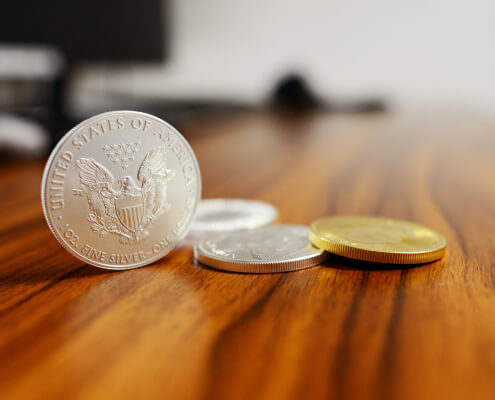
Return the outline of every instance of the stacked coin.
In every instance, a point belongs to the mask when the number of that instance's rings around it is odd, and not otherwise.
[[[310,233],[310,240],[316,247],[338,255],[354,259],[373,262],[400,264],[416,264],[434,261],[442,257],[445,253],[446,241],[442,235],[426,227],[406,221],[387,218],[363,216],[334,216],[320,219],[311,224]]]
[[[275,207],[265,202],[245,199],[205,199],[200,202],[193,222],[190,229],[194,233],[200,233],[216,231],[221,232],[243,229],[252,229],[272,223],[278,216],[278,212]]]
[[[230,271],[248,273],[269,273],[295,271],[320,264],[328,257],[327,253],[311,245],[308,240],[309,229],[305,226],[279,224],[253,229],[247,229],[231,232],[216,233],[205,236],[196,243],[194,252],[197,260],[202,263],[215,268]]]
[[[262,228],[210,235],[198,241],[195,247],[196,260],[215,268],[231,271],[251,273],[284,272],[305,268],[322,263],[330,253],[354,259],[371,262],[397,264],[416,264],[434,261],[442,257],[445,252],[446,240],[442,235],[428,228],[410,222],[386,218],[362,216],[334,216],[320,219],[312,223],[310,228],[292,225],[273,225]]]

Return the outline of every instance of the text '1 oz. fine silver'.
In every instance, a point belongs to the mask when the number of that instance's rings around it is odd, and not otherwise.
[[[309,229],[305,226],[280,224],[245,230],[208,234],[200,239],[195,246],[195,257],[200,262],[214,268],[229,271],[245,273],[275,273],[299,270],[320,264],[328,257],[328,253],[312,246],[308,239]]]
[[[95,116],[76,126],[63,137],[52,152],[44,171],[42,186],[42,203],[45,217],[51,230],[60,243],[73,255],[94,266],[117,270],[134,268],[146,265],[159,259],[169,252],[187,232],[201,195],[201,179],[197,160],[189,144],[175,128],[160,119],[148,114],[131,111],[114,111]]]

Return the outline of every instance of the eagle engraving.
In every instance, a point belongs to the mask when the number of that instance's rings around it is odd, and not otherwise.
[[[167,201],[167,182],[175,176],[175,171],[166,168],[165,149],[160,147],[154,149],[147,153],[138,170],[137,176],[140,186],[136,185],[131,176],[124,176],[117,181],[118,189],[114,188],[114,177],[103,165],[91,158],[80,158],[76,163],[81,185],[79,189],[73,189],[73,194],[87,199],[89,206],[88,220],[92,231],[102,236],[110,233],[118,236],[121,243],[130,244],[138,243],[149,236],[148,228],[154,220],[169,209],[170,205]]]

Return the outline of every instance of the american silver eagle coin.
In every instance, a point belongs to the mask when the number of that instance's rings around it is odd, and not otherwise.
[[[175,128],[158,118],[148,114],[132,111],[114,111],[97,115],[81,123],[68,132],[59,142],[50,155],[43,174],[41,193],[43,210],[47,222],[54,235],[66,250],[87,263],[101,268],[121,270],[139,267],[152,263],[170,252],[186,234],[195,213],[201,194],[200,170],[194,153],[187,141]]]
[[[196,260],[205,265],[221,270],[244,273],[276,273],[294,271],[311,267],[322,263],[328,258],[329,254],[313,246],[309,241],[309,227],[298,225],[275,224],[258,228],[227,232],[221,232],[209,233],[196,242],[194,252]]]

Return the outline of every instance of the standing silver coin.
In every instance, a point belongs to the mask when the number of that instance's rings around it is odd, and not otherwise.
[[[44,171],[41,194],[44,214],[50,229],[58,240],[71,254],[92,265],[103,268],[119,270],[140,267],[156,261],[172,250],[180,239],[186,234],[200,198],[201,182],[199,167],[193,151],[182,135],[173,127],[160,119],[148,114],[131,111],[116,111],[97,115],[76,126],[63,137],[52,152]]]
[[[203,264],[222,270],[246,273],[272,273],[294,271],[310,267],[321,263],[328,257],[327,253],[312,246],[309,241],[309,227],[298,225],[271,225],[254,229],[220,233],[211,233],[201,239],[196,243],[194,251],[196,259]]]
[[[228,231],[244,229],[251,229],[270,224],[278,217],[278,212],[275,207],[265,202],[245,199],[205,199],[200,202],[198,208],[197,212],[191,227],[191,231],[198,232],[223,231]]]

